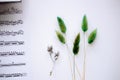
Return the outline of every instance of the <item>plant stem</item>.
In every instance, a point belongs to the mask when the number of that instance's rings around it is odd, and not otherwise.
[[[76,65],[75,60],[75,54],[73,57],[73,76],[74,80],[76,80],[75,71],[75,63]]]
[[[85,80],[86,72],[86,43],[85,45],[86,38],[85,37],[86,37],[84,32],[84,58],[83,69],[83,80]]]
[[[50,72],[50,76],[52,76],[55,64],[55,62],[53,62],[52,70]]]
[[[68,44],[66,44],[67,50],[68,50],[70,54],[68,54],[69,57],[69,61],[71,70],[72,76],[72,80],[74,80],[73,75],[72,68],[72,64],[70,58],[71,57],[73,53],[72,54],[69,48]],[[75,67],[78,74],[81,80],[82,80],[82,77],[80,72],[76,63],[75,62]],[[72,60],[73,60],[73,59],[72,58]]]
[[[52,57],[52,55],[50,55],[50,57],[53,63],[55,63],[55,62]]]
[[[80,78],[80,80],[82,80],[82,77],[79,71],[77,64],[75,64],[76,70]]]
[[[69,62],[71,71],[72,79],[73,80],[74,80],[73,77],[72,68],[72,64],[70,58],[70,54],[68,54]],[[70,53],[70,51],[67,43],[66,42],[66,46],[69,53]]]

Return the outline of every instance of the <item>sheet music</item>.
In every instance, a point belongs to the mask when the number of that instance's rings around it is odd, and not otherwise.
[[[28,80],[28,71],[30,70],[27,70],[28,63],[27,62],[28,59],[26,55],[27,54],[29,53],[25,50],[27,49],[26,46],[26,40],[28,37],[26,39],[26,28],[24,24],[25,22],[24,15],[24,11],[23,6],[24,8],[23,2],[14,3],[10,2],[12,3],[0,3],[0,80],[5,80],[3,79],[12,80]],[[19,0],[4,0],[5,2],[8,1],[21,1]],[[0,2],[3,1],[3,0],[0,1]]]
[[[22,0],[0,0],[0,2],[17,2]]]

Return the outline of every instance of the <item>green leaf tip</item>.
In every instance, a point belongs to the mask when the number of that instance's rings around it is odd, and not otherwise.
[[[61,19],[63,18],[57,17],[57,19],[60,29],[62,33],[66,33],[66,26],[63,20]]]
[[[79,32],[75,39],[74,44],[74,46],[79,45],[80,39],[80,34]]]
[[[75,39],[73,45],[73,51],[74,55],[77,55],[79,51],[79,47],[80,39],[80,34],[79,32]]]
[[[65,44],[66,42],[64,37],[60,32],[56,31],[56,34],[58,38],[61,43]]]
[[[93,43],[96,38],[97,33],[97,29],[93,30],[90,34],[88,38],[88,43],[91,44]]]
[[[85,15],[83,16],[82,25],[82,29],[85,33],[88,29],[88,25],[87,16]]]

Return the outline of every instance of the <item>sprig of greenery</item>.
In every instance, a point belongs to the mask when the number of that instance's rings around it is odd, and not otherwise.
[[[69,52],[69,49],[64,36],[65,36],[65,34],[67,30],[66,26],[63,20],[61,19],[63,18],[57,17],[57,19],[59,26],[61,32],[57,31],[56,32],[58,38],[61,43],[66,45],[66,46]],[[70,60],[70,55],[68,54],[69,61],[71,70],[72,77],[73,79],[72,68],[72,64]]]
[[[82,22],[82,29],[85,33],[88,29],[88,23],[86,15],[84,15]]]
[[[73,55],[74,53],[73,62],[73,70],[74,76],[74,80],[76,79],[75,72],[75,67],[76,63],[75,59],[75,55],[77,55],[79,51],[79,47],[80,39],[80,33],[78,33],[74,41],[73,46]]]
[[[93,43],[96,38],[97,33],[97,29],[93,30],[90,34],[88,38],[88,43],[91,44]]]
[[[80,34],[79,32],[74,41],[73,47],[73,51],[74,55],[77,55],[79,51],[79,47],[80,39]]]
[[[63,18],[57,17],[57,19],[60,29],[62,33],[66,33],[66,26],[63,20],[61,19]]]
[[[82,21],[82,25],[81,26],[82,30],[84,33],[84,55],[83,70],[83,75],[82,80],[85,80],[85,74],[86,60],[86,41],[85,43],[86,39],[86,35],[85,35],[88,29],[88,24],[87,17],[88,16],[84,15]],[[57,34],[58,39],[62,44],[66,44],[67,48],[68,48],[68,46],[66,42],[65,35],[65,34],[67,30],[66,26],[63,20],[61,19],[63,18],[57,17],[57,20],[59,25],[60,31],[56,31],[56,36]],[[73,72],[74,80],[75,80],[75,64],[76,66],[75,61],[75,56],[79,53],[80,45],[79,46],[80,42],[80,34],[79,32],[75,38],[73,45],[73,48],[72,53],[74,54],[73,59]],[[88,37],[88,44],[92,44],[95,40],[97,35],[97,29],[96,29],[92,31]],[[81,73],[80,76],[81,78]],[[71,65],[71,62],[70,63]],[[79,71],[78,72],[79,74]]]
[[[88,29],[88,23],[86,15],[83,16],[82,25],[82,30],[84,33],[84,56],[83,69],[83,79],[81,80],[85,80],[85,75],[86,75],[85,71],[86,69],[85,70],[86,64],[86,43],[85,45],[86,41],[85,43],[86,39],[85,36],[86,38],[85,34]],[[88,43],[91,44],[93,43],[96,37],[97,31],[97,29],[93,30],[90,34],[88,38]]]

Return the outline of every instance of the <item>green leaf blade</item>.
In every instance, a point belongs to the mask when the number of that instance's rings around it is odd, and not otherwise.
[[[66,26],[63,20],[61,19],[63,18],[57,17],[57,19],[60,29],[62,33],[66,33]]]
[[[97,33],[97,29],[93,30],[90,34],[88,38],[88,43],[91,44],[93,43],[96,38]]]
[[[74,55],[77,55],[79,51],[79,47],[80,39],[80,34],[79,32],[75,39],[73,45],[73,51]]]
[[[73,51],[74,55],[77,55],[79,51],[79,46],[75,46],[74,48],[73,46]]]
[[[88,23],[86,15],[84,15],[82,22],[82,29],[85,33],[88,29]]]
[[[64,37],[60,32],[56,31],[56,34],[58,38],[61,43],[65,44],[66,42]]]

